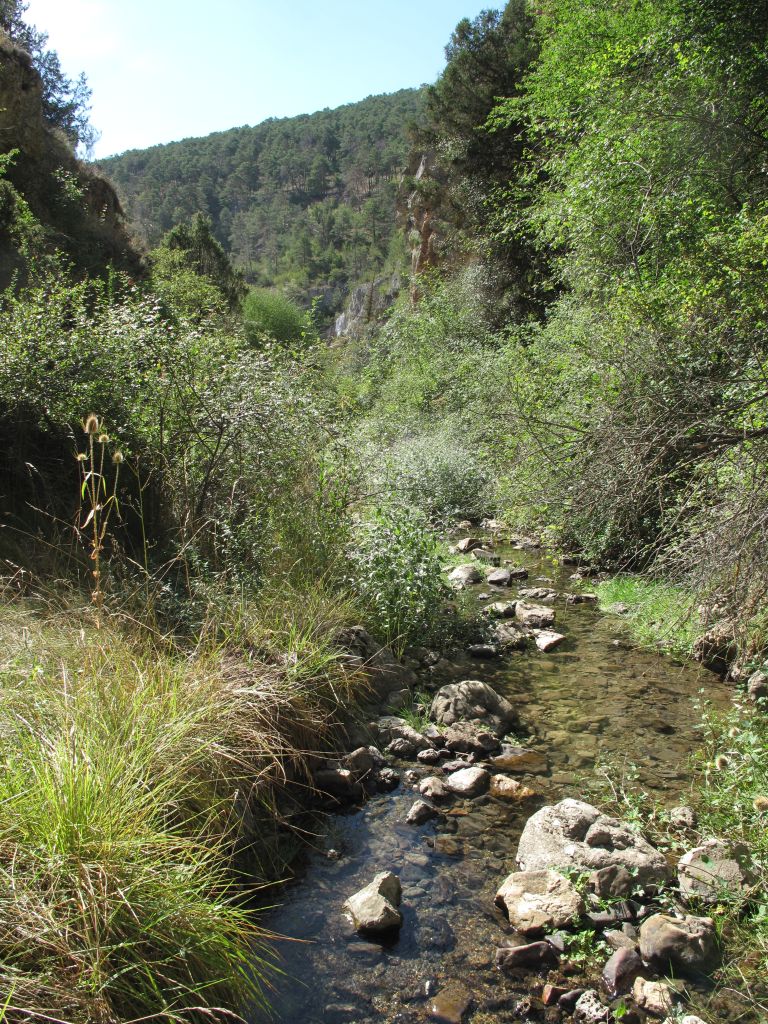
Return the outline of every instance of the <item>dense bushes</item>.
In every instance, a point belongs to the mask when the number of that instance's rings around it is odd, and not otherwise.
[[[306,326],[306,319],[303,313],[286,297],[278,292],[264,289],[252,289],[246,296],[243,306],[243,319],[246,335],[253,345],[262,341],[265,335],[283,344],[298,342]]]

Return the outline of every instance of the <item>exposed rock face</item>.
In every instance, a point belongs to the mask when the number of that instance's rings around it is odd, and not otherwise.
[[[6,177],[23,197],[47,232],[46,250],[63,250],[72,258],[78,271],[98,273],[111,261],[115,266],[133,273],[141,272],[141,261],[129,241],[120,204],[112,186],[79,161],[63,137],[49,126],[43,115],[43,93],[41,79],[28,54],[19,48],[0,29],[0,151],[19,150],[16,158]],[[24,256],[14,249],[10,237],[0,238],[0,288],[6,288],[14,271],[24,271]],[[76,201],[62,203],[61,173],[66,174],[81,194]]]
[[[570,925],[584,910],[583,900],[571,882],[563,876],[551,870],[516,872],[509,875],[502,884],[495,897],[496,905],[506,910],[510,923],[518,931],[526,935],[535,936]]]
[[[371,883],[348,899],[343,907],[350,915],[356,928],[361,931],[376,933],[387,932],[400,927],[402,923],[402,914],[398,909],[401,898],[401,887],[399,879],[391,872],[384,872],[377,875]]]
[[[333,335],[337,337],[350,335],[360,331],[364,326],[377,318],[393,304],[400,290],[402,282],[399,275],[395,274],[391,278],[380,277],[353,290],[349,297],[346,309],[335,319]]]
[[[542,808],[528,820],[521,836],[516,859],[522,870],[533,870],[574,868],[584,871],[592,871],[615,865],[622,865],[633,875],[636,883],[644,886],[659,884],[668,878],[669,870],[664,856],[647,842],[619,821],[602,814],[597,808],[578,800],[566,799],[557,804]]]
[[[436,695],[431,706],[431,716],[434,721],[440,724],[451,726],[460,721],[470,721],[479,720],[484,728],[498,736],[503,736],[517,720],[516,714],[510,703],[483,681],[469,680],[458,683],[449,684],[441,688]]]
[[[717,901],[725,891],[735,892],[743,889],[754,882],[754,875],[749,862],[749,850],[742,844],[728,845],[717,840],[711,839],[686,853],[678,862],[678,878],[681,891],[687,895],[697,896],[706,900]]]
[[[661,971],[671,970],[675,974],[695,975],[710,973],[720,962],[720,953],[713,919],[691,916],[677,918],[663,914],[655,914],[642,923],[640,930],[640,951],[643,958],[653,967]]]

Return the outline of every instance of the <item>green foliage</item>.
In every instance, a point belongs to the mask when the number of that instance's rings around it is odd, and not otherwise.
[[[246,336],[252,345],[257,345],[262,342],[265,335],[282,344],[294,343],[300,340],[306,327],[306,318],[300,309],[289,299],[278,292],[261,289],[252,289],[246,296],[243,306],[243,320]]]
[[[223,248],[213,235],[211,221],[197,213],[190,223],[178,225],[166,234],[158,248],[151,254],[154,288],[174,308],[184,314],[209,312],[224,304],[231,310],[238,309],[246,292],[242,275],[234,270]],[[201,279],[196,284],[195,277]]]
[[[443,550],[423,515],[406,507],[385,507],[377,510],[362,524],[351,553],[351,585],[368,611],[373,626],[392,648],[401,654],[409,644],[429,642],[437,627],[448,591],[442,572]]]

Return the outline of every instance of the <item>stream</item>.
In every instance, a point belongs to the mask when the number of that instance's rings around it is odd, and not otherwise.
[[[667,807],[686,803],[690,779],[689,757],[699,744],[696,726],[701,716],[694,703],[705,686],[707,700],[717,706],[728,704],[732,691],[711,672],[629,647],[622,618],[599,613],[593,604],[565,604],[563,594],[576,589],[569,568],[554,569],[541,552],[498,547],[498,554],[528,568],[531,578],[502,591],[484,584],[467,588],[465,599],[477,602],[479,593],[495,592],[486,600],[515,599],[520,589],[541,586],[544,577],[558,593],[555,628],[567,639],[547,654],[532,649],[489,662],[464,656],[452,659],[450,674],[429,680],[430,687],[464,679],[483,679],[513,704],[522,722],[519,740],[544,755],[535,772],[513,776],[536,792],[538,798],[511,804],[486,796],[453,802],[445,820],[414,826],[405,823],[406,814],[419,795],[404,773],[434,774],[434,769],[412,763],[395,765],[405,777],[395,792],[374,796],[363,807],[324,817],[313,848],[308,850],[294,880],[277,892],[278,906],[260,916],[261,925],[294,941],[279,942],[280,970],[272,995],[273,1020],[282,1024],[409,1024],[428,1020],[428,998],[456,979],[469,989],[473,1000],[462,1020],[490,1024],[507,1020],[551,1020],[531,996],[530,980],[505,976],[494,965],[494,950],[511,928],[494,903],[495,891],[515,866],[517,841],[527,818],[541,806],[569,796],[596,802],[591,788],[599,765],[619,787],[628,763],[638,772],[635,783]],[[404,921],[398,940],[387,946],[362,940],[340,909],[346,899],[386,869],[400,875]]]

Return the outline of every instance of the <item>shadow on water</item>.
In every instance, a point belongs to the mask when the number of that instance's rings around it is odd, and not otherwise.
[[[486,679],[518,709],[526,743],[547,755],[548,769],[543,774],[514,776],[539,793],[539,800],[509,805],[488,796],[454,803],[445,822],[415,827],[405,824],[405,816],[417,796],[406,781],[392,794],[377,796],[359,810],[327,818],[298,878],[279,892],[280,906],[262,916],[261,923],[279,934],[302,941],[280,943],[282,975],[275,983],[273,1020],[285,1024],[409,1024],[426,1019],[426,997],[454,978],[472,991],[474,1012],[482,1012],[483,1024],[512,1019],[543,1020],[526,1006],[526,981],[502,976],[493,965],[494,950],[510,928],[494,904],[494,895],[503,878],[513,869],[518,838],[527,818],[540,805],[570,796],[589,799],[597,764],[607,765],[613,783],[620,786],[623,761],[637,766],[637,781],[649,794],[668,806],[685,802],[690,776],[687,761],[698,745],[696,701],[703,687],[710,702],[725,705],[731,693],[713,674],[624,644],[624,623],[585,604],[568,605],[560,598],[556,603],[556,628],[568,638],[552,653],[516,652],[498,663],[456,658],[456,678]],[[363,940],[340,911],[343,901],[383,869],[398,873],[403,887],[404,926],[389,944]],[[538,556],[523,551],[500,551],[528,565],[533,587],[537,578],[549,576],[561,595],[572,586],[565,571],[557,573]],[[488,586],[470,588],[466,599],[477,601],[476,593]]]

